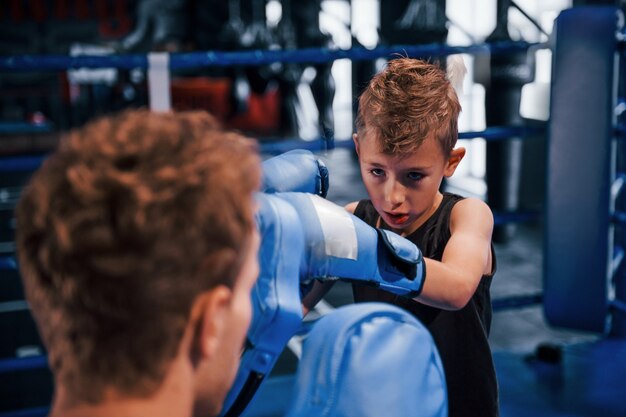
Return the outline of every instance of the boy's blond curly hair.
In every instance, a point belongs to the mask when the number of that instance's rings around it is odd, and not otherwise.
[[[461,108],[456,92],[443,69],[437,64],[410,58],[400,58],[389,61],[384,70],[374,76],[359,98],[359,108],[356,121],[357,132],[368,131],[376,136],[384,153],[405,155],[414,152],[428,136],[433,135],[440,144],[446,157],[454,147],[458,136],[458,118]]]

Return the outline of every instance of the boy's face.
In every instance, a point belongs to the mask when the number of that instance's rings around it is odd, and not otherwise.
[[[452,175],[465,153],[465,148],[457,148],[446,158],[438,142],[432,136],[426,139],[416,151],[407,155],[383,154],[375,133],[366,130],[362,135],[354,135],[363,181],[372,203],[384,222],[399,234],[405,236],[411,233],[424,223],[437,208],[441,200],[441,194],[439,190],[443,177],[448,177]]]

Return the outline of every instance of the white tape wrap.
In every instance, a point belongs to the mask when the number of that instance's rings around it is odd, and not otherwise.
[[[155,112],[166,112],[171,110],[170,82],[169,57],[169,53],[148,53],[148,75],[149,93],[150,109]]]
[[[342,208],[318,196],[312,195],[310,197],[320,223],[325,243],[325,255],[348,259],[356,260],[358,255],[358,242],[354,224],[349,213]]]

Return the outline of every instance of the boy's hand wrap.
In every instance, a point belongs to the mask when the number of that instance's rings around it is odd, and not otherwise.
[[[326,198],[329,186],[329,177],[328,170],[324,163],[311,152],[306,150],[293,150],[266,160],[262,164],[262,184],[261,191],[269,193],[292,191],[312,193]]]

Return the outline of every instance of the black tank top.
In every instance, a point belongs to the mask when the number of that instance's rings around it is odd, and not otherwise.
[[[486,417],[499,415],[497,381],[488,339],[492,315],[491,301],[489,289],[496,267],[495,254],[492,246],[492,274],[483,276],[475,293],[466,306],[459,311],[449,311],[424,305],[406,297],[398,296],[373,287],[353,284],[354,302],[381,301],[386,302],[402,307],[418,318],[429,330],[437,346],[444,366],[448,393],[449,417]],[[450,237],[449,221],[452,207],[464,197],[449,193],[444,193],[442,202],[435,212],[422,226],[406,237],[418,246],[425,257],[441,261],[444,249]],[[370,200],[361,200],[353,213],[370,225],[376,227],[379,216]],[[380,228],[391,229],[381,219]]]

